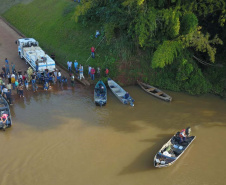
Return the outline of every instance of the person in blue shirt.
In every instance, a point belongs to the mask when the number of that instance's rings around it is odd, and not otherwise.
[[[32,84],[33,92],[37,91],[37,89],[36,80],[34,79],[32,79]]]
[[[78,72],[78,64],[77,60],[75,60],[74,65],[74,67],[77,74]]]
[[[5,63],[8,64],[9,63],[7,58],[5,58]]]
[[[100,34],[99,30],[96,30],[96,34],[95,36],[97,39]]]

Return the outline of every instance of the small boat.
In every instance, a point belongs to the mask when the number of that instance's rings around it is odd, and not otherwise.
[[[107,89],[104,83],[102,82],[104,81],[99,80],[95,86],[94,93],[94,100],[95,104],[101,106],[106,105],[107,101]]]
[[[9,105],[5,98],[1,95],[0,96],[0,116],[3,116],[3,114],[7,114],[8,116],[7,123],[6,121],[5,127],[1,121],[0,123],[0,129],[6,130],[4,129],[10,127],[11,127],[12,123],[12,121],[10,111]]]
[[[194,140],[197,137],[195,136],[190,136],[190,134],[191,130],[189,126],[186,130],[186,134],[187,136],[185,140],[186,141],[180,142],[180,135],[179,137],[180,132],[176,132],[178,133],[175,135],[165,144],[163,146],[155,156],[154,159],[154,166],[159,168],[171,166],[176,160],[178,160],[180,157],[190,145]]]
[[[134,106],[134,101],[130,95],[126,100],[125,97],[126,91],[114,81],[112,79],[108,78],[108,85],[110,89],[120,101],[124,104],[131,104],[129,105]]]
[[[159,89],[158,89],[155,87],[141,82],[137,80],[138,85],[145,91],[150,94],[156,97],[169,102],[172,101],[172,97],[171,97]]]

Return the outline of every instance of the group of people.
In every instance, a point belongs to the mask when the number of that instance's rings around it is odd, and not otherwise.
[[[80,64],[79,66],[77,60],[75,60],[74,63],[74,69],[76,73],[80,73],[79,74],[78,78],[82,80],[83,79],[85,79],[83,71],[83,66]],[[67,62],[68,70],[69,71],[71,78],[72,76],[72,67],[73,63],[70,61]],[[74,75],[73,76],[74,78]]]
[[[94,80],[95,78],[95,72],[97,74],[97,78],[100,78],[101,72],[101,71],[100,67],[97,67],[97,72],[93,66],[92,68],[89,64],[88,69],[88,75],[90,75],[91,79]],[[109,73],[109,69],[107,67],[105,70],[105,76],[107,77]]]
[[[82,65],[80,64],[79,66],[77,60],[75,60],[74,63],[74,67],[75,73],[78,73],[79,74],[78,77],[80,80],[85,79],[84,74],[84,69]],[[90,76],[93,81],[95,78],[95,73],[97,76],[97,78],[100,78],[101,71],[100,66],[99,68],[98,66],[96,71],[95,68],[90,66],[89,64],[88,69],[88,76]],[[73,63],[72,61],[68,61],[67,64],[69,73],[71,74],[70,77],[72,74],[72,69]],[[109,73],[109,69],[107,67],[105,70],[105,76],[107,77]],[[73,77],[74,79],[74,74]]]
[[[5,60],[5,64],[2,68],[2,70],[0,73],[0,92],[2,96],[6,98],[10,105],[12,105],[12,91],[14,91],[15,90],[18,95],[19,93],[19,97],[24,97],[24,88],[29,91],[29,84],[31,83],[32,88],[33,92],[37,92],[38,88],[37,84],[41,84],[43,85],[43,89],[47,91],[49,88],[51,83],[54,84],[58,83],[61,86],[66,83],[67,83],[67,78],[63,76],[62,75],[60,70],[55,70],[54,72],[50,72],[47,70],[43,71],[45,72],[38,71],[34,71],[30,66],[27,71],[22,72],[22,70],[21,69],[17,71],[16,72],[15,64],[11,63],[11,69],[9,66],[9,62],[7,58]],[[72,73],[70,76],[72,86],[74,86],[74,76]]]

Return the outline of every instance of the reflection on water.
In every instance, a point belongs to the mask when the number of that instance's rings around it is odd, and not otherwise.
[[[109,90],[107,106],[97,108],[93,102],[93,89],[77,85],[74,89],[66,88],[60,90],[54,89],[48,92],[34,93],[27,94],[24,100],[17,98],[11,112],[13,119],[13,127],[4,132],[0,132],[1,147],[0,176],[0,184],[21,184],[26,185],[35,184],[50,185],[75,184],[84,185],[91,184],[96,185],[117,184],[122,185],[152,184],[223,184],[225,167],[226,160],[222,155],[226,150],[223,146],[226,138],[226,103],[217,97],[209,95],[199,97],[195,97],[180,93],[168,92],[174,100],[170,103],[159,100],[145,93],[137,86],[125,88],[135,100],[135,107],[123,105]],[[154,169],[153,160],[155,154],[170,137],[179,130],[191,125],[193,134],[197,136],[196,140],[181,158],[171,167],[163,169]]]

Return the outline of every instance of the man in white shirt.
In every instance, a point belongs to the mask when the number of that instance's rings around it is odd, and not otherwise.
[[[59,70],[57,78],[59,83],[61,83],[61,71]]]
[[[91,71],[92,67],[90,66],[88,66],[88,75],[92,76],[91,75]]]

